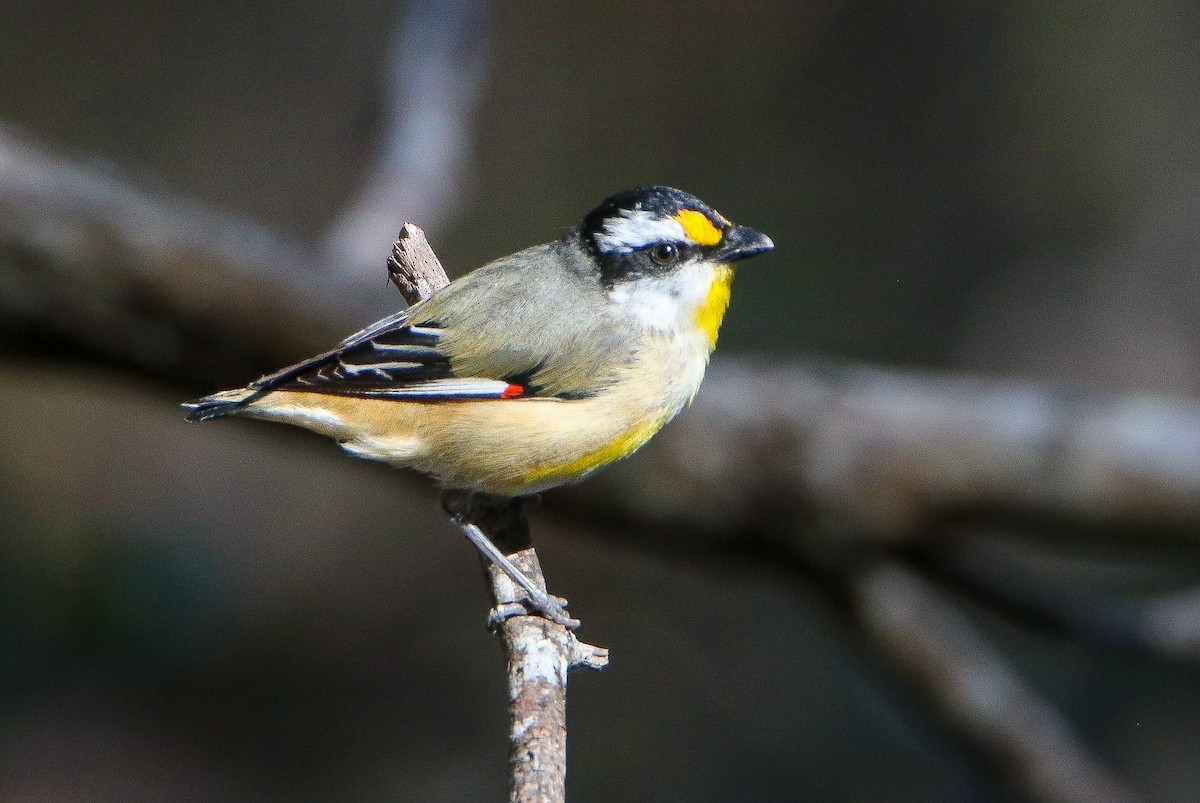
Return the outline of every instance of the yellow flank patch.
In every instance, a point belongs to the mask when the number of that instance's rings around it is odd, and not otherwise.
[[[705,299],[697,309],[696,318],[697,325],[707,336],[710,349],[716,346],[719,328],[729,303],[734,272],[733,267],[727,264],[722,264],[715,267],[715,274]]]
[[[522,484],[531,485],[552,477],[573,478],[631,454],[649,440],[666,422],[670,416],[664,415],[643,422],[624,432],[602,447],[565,462],[545,464],[537,467],[522,477]]]
[[[722,232],[704,213],[690,209],[682,209],[675,214],[675,219],[680,222],[688,236],[699,245],[708,246],[717,244],[722,239]]]

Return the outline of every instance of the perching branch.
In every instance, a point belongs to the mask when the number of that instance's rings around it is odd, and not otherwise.
[[[387,268],[390,279],[410,306],[429,297],[436,291],[449,284],[449,279],[421,228],[406,222],[402,227],[393,246],[392,254],[387,261]]]
[[[608,650],[579,642],[569,628],[541,616],[512,614],[529,595],[493,561],[486,564],[497,617],[496,628],[507,656],[510,724],[510,800],[514,803],[552,803],[565,800],[566,754],[566,686],[568,670],[579,665],[599,670],[608,664]],[[536,554],[522,500],[465,492],[447,492],[443,501],[452,516],[478,527],[543,596],[547,593],[545,580]],[[387,266],[393,281],[411,306],[450,282],[421,229],[406,222],[400,233]]]

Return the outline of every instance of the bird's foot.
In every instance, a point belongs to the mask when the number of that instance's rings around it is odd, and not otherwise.
[[[566,610],[567,600],[543,593],[536,598],[529,596],[519,601],[504,603],[493,608],[490,612],[488,618],[489,629],[496,629],[511,617],[537,615],[571,630],[580,627],[580,620],[570,617]]]

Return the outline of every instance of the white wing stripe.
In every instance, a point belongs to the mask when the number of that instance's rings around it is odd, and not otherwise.
[[[363,372],[368,371],[379,373],[389,371],[400,371],[423,367],[423,364],[418,362],[403,362],[399,361],[387,362],[381,362],[366,364],[360,364],[350,363],[339,360],[339,365],[348,373],[356,375]]]
[[[397,397],[414,396],[467,396],[498,397],[509,388],[509,383],[501,380],[481,379],[449,379],[417,384],[400,388],[376,391],[372,395]]]
[[[378,351],[391,352],[399,352],[408,354],[417,357],[444,358],[444,354],[436,348],[428,346],[396,344],[382,344],[374,341],[370,341],[371,346]]]

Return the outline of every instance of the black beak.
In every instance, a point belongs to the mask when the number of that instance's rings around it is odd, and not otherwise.
[[[726,233],[721,243],[716,250],[715,257],[721,262],[732,262],[744,259],[773,249],[774,242],[766,235],[753,229],[743,226],[735,226]]]

